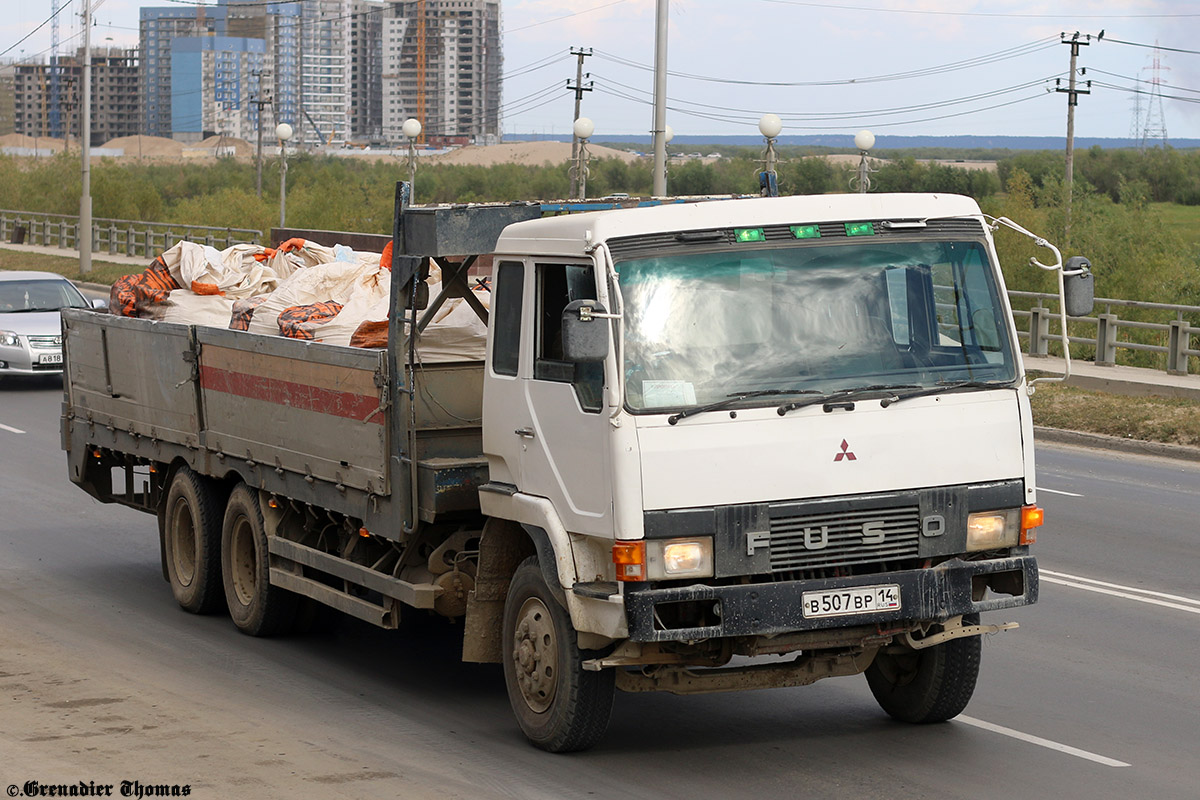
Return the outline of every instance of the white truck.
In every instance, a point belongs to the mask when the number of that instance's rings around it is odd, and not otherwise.
[[[981,623],[979,614],[1036,602],[1039,576],[1030,548],[1039,524],[1028,386],[991,234],[992,221],[969,198],[941,195],[852,195],[723,200],[543,217],[537,206],[403,208],[399,186],[389,347],[370,351],[212,328],[66,311],[63,435],[71,479],[98,498],[157,514],[164,576],[182,608],[201,613],[227,609],[239,630],[255,636],[286,631],[305,605],[319,603],[390,628],[408,607],[463,620],[463,659],[500,664],[519,726],[534,746],[558,752],[588,748],[603,736],[616,689],[684,694],[808,684],[824,677],[863,673],[885,712],[915,724],[951,719],[969,703],[979,670],[980,636],[1014,625]],[[483,252],[494,254],[488,316],[487,361],[423,365],[416,340],[445,296],[469,295],[466,271]],[[1054,254],[1061,286],[1090,291],[1090,273]],[[444,293],[428,304],[420,289],[432,258],[442,268]]]

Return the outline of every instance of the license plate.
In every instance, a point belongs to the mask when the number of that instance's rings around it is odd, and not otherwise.
[[[63,357],[61,353],[55,354],[41,354],[39,361],[40,364],[61,364],[63,361]]]
[[[803,614],[804,618],[816,618],[899,610],[901,606],[900,588],[897,584],[802,593]]]

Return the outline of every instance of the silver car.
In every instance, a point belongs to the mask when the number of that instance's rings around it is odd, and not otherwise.
[[[71,282],[54,273],[27,271],[0,271],[0,376],[62,373],[63,359],[60,308],[91,308],[97,306],[85,298]]]

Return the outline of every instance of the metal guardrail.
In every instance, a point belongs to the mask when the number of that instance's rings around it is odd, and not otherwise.
[[[1164,354],[1166,373],[1180,375],[1189,374],[1189,358],[1200,358],[1200,350],[1190,347],[1192,334],[1200,334],[1200,328],[1184,318],[1185,314],[1200,315],[1200,307],[1096,297],[1096,306],[1104,306],[1104,312],[1094,316],[1070,318],[1070,325],[1096,325],[1095,338],[1068,334],[1069,344],[1090,345],[1095,348],[1095,363],[1099,366],[1115,366],[1117,349]],[[240,243],[262,242],[262,230],[110,219],[93,219],[93,251],[152,258],[181,239],[197,241],[222,249]],[[0,209],[0,240],[14,241],[19,227],[26,243],[77,249],[79,221],[77,216]],[[1049,355],[1049,344],[1060,342],[1061,331],[1053,334],[1050,328],[1059,326],[1059,317],[1047,307],[1058,300],[1057,294],[1011,290],[1009,298],[1033,300],[1033,306],[1028,310],[1013,308],[1014,319],[1029,318],[1028,330],[1018,330],[1018,336],[1028,342],[1028,353],[1034,357]],[[1118,318],[1113,308],[1174,313],[1175,319],[1160,323]],[[1163,345],[1118,338],[1122,329],[1160,332]],[[542,213],[566,210],[567,205],[543,204]],[[596,204],[607,208],[629,202],[618,199],[613,202]]]
[[[182,238],[223,249],[238,243],[256,243],[262,240],[261,230],[100,218],[94,218],[92,225],[92,250],[112,255],[143,256],[150,260]],[[58,247],[64,249],[78,249],[79,233],[79,216],[0,209],[0,240],[12,242],[22,239],[24,243]]]
[[[1104,307],[1103,313],[1085,317],[1073,317],[1068,320],[1068,340],[1070,344],[1090,345],[1095,348],[1095,365],[1100,366],[1116,366],[1117,349],[1151,353],[1165,354],[1166,373],[1177,375],[1189,375],[1189,357],[1200,357],[1200,350],[1190,348],[1191,336],[1200,333],[1200,329],[1185,318],[1184,314],[1200,316],[1200,306],[1191,306],[1105,298],[1095,298],[1096,307]],[[1013,309],[1014,319],[1029,318],[1028,330],[1018,331],[1018,335],[1029,342],[1028,353],[1033,356],[1049,355],[1049,343],[1062,341],[1058,314],[1051,312],[1048,306],[1059,299],[1056,294],[1019,291],[1008,291],[1010,298],[1033,299],[1034,305],[1028,310]],[[1173,313],[1176,318],[1164,323],[1150,322],[1119,318],[1113,308]],[[1122,330],[1158,331],[1161,344],[1123,340],[1118,336]],[[1081,324],[1096,326],[1096,337],[1071,335],[1070,328]],[[1058,333],[1051,333],[1051,325],[1056,327]]]

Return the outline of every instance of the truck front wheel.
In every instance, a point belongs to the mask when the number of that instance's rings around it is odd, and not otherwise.
[[[234,623],[241,632],[254,636],[271,636],[282,632],[289,627],[294,619],[298,595],[270,584],[269,575],[269,555],[264,523],[256,492],[240,482],[230,495],[225,511],[221,539],[221,567],[227,604]]]
[[[897,720],[913,723],[941,722],[955,717],[965,709],[974,691],[981,663],[981,636],[970,636],[920,650],[894,647],[881,650],[865,673],[869,687],[882,709]],[[963,618],[963,625],[979,625],[979,615],[968,615]]]
[[[164,528],[163,547],[168,579],[174,596],[181,607],[192,613],[200,614],[213,613],[221,609],[224,600],[220,575],[221,507],[218,490],[212,481],[197,474],[185,464],[174,473],[168,491],[163,522]]]
[[[566,610],[555,599],[544,579],[536,557],[529,557],[519,565],[511,581],[504,609],[503,636],[503,669],[510,702],[523,732],[534,746],[553,752],[570,752],[588,749],[601,738],[608,725],[615,691],[615,674],[610,670],[592,672],[582,669],[582,663],[588,656],[578,648],[576,634]]]

